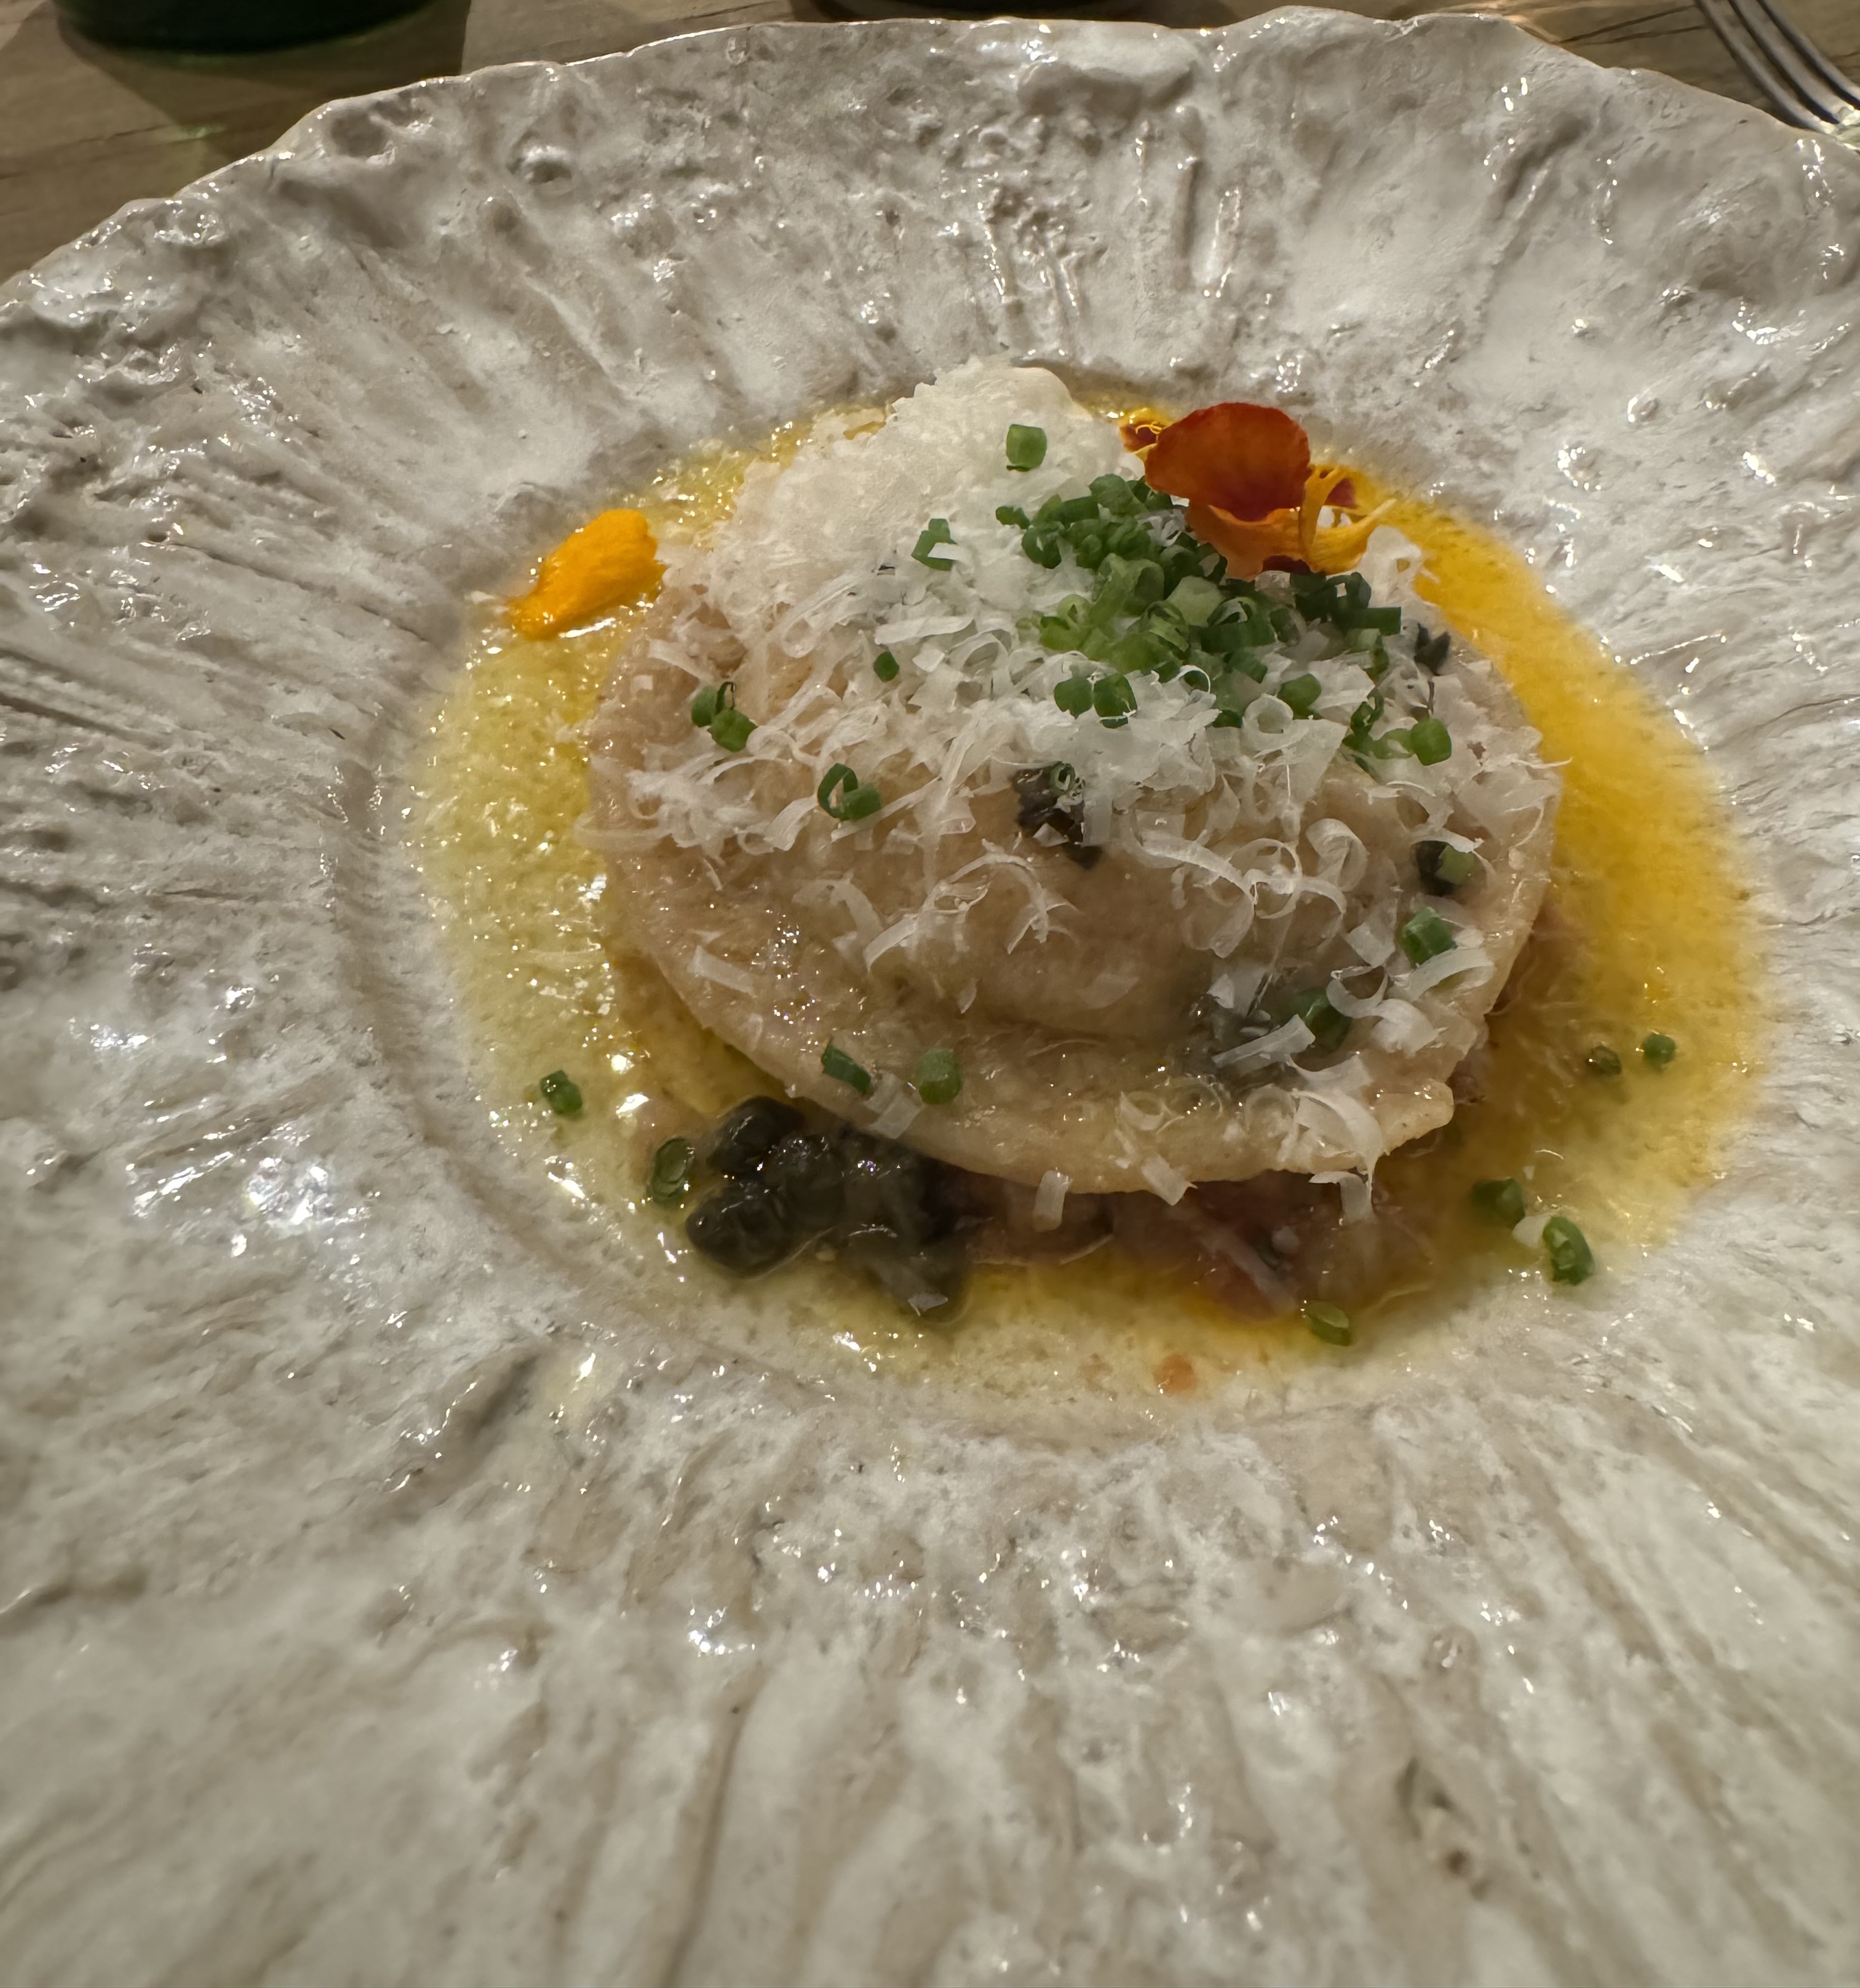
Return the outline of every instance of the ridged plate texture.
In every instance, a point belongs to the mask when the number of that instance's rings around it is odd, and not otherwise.
[[[1489,20],[1379,24],[1294,10],[1214,34],[1009,22],[724,30],[580,66],[499,69],[326,108],[268,152],[117,219],[0,290],[0,1976],[15,1983],[1838,1983],[1860,1973],[1860,1557],[1854,1539],[1860,1225],[1860,610],[1855,592],[1860,161],[1662,79],[1596,69]],[[1174,401],[1265,397],[1509,539],[1690,731],[1734,803],[1781,1009],[1753,1121],[1673,1242],[1570,1296],[1514,1288],[1424,1334],[1155,1412],[830,1372],[738,1307],[684,1303],[503,1151],[473,1090],[464,1028],[406,844],[404,767],[476,590],[509,590],[551,538],[695,445],[909,386],[973,353],[1005,351]]]

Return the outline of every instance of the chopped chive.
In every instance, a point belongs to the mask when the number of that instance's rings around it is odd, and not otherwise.
[[[1449,659],[1451,637],[1446,630],[1432,634],[1424,626],[1416,626],[1414,654],[1417,664],[1429,674],[1438,674]]]
[[[543,1100],[556,1114],[567,1116],[577,1114],[583,1110],[583,1099],[580,1087],[560,1069],[549,1073],[540,1080],[538,1088]]]
[[[651,1156],[648,1188],[652,1200],[673,1205],[681,1201],[688,1191],[695,1151],[691,1141],[681,1137],[673,1137],[661,1144]]]
[[[1513,1228],[1526,1217],[1527,1208],[1523,1189],[1516,1178],[1505,1178],[1478,1181],[1471,1188],[1469,1199],[1476,1211],[1487,1220],[1507,1229]]]
[[[891,651],[887,649],[880,651],[875,657],[872,665],[874,673],[881,681],[890,682],[897,679],[900,671],[899,663]]]
[[[1049,441],[1043,428],[1013,423],[1007,428],[1005,443],[1006,467],[1016,472],[1031,472],[1044,462]]]
[[[1409,730],[1408,746],[1416,759],[1424,765],[1438,764],[1450,757],[1453,748],[1447,727],[1436,718],[1428,716],[1416,722]]]
[[[1068,715],[1076,717],[1082,715],[1093,706],[1093,678],[1082,674],[1075,674],[1060,681],[1054,687],[1053,697],[1056,705]]]
[[[1597,1044],[1589,1052],[1586,1058],[1587,1068],[1594,1074],[1604,1078],[1618,1078],[1622,1073],[1623,1066],[1621,1057],[1611,1046],[1606,1044]]]
[[[1104,534],[1080,526],[1072,534],[1070,542],[1075,562],[1087,570],[1094,570],[1102,564],[1109,548]]]
[[[1222,604],[1223,597],[1220,587],[1193,571],[1177,581],[1168,597],[1169,602],[1185,622],[1198,627],[1207,624]]]
[[[1090,493],[1102,512],[1109,516],[1124,516],[1137,510],[1140,502],[1134,489],[1126,480],[1113,472],[1092,479],[1088,486]]]
[[[1398,935],[1402,948],[1412,962],[1417,965],[1456,948],[1457,942],[1452,927],[1430,907],[1424,907],[1415,913],[1401,928]]]
[[[848,822],[859,820],[876,812],[882,805],[882,796],[875,786],[861,782],[854,769],[844,762],[836,762],[823,778],[817,790],[817,798],[821,808],[837,821]]]
[[[1031,562],[1048,569],[1057,568],[1064,556],[1064,545],[1057,532],[1044,528],[1037,522],[1023,533],[1021,541],[1023,552]]]
[[[1594,1273],[1596,1267],[1594,1255],[1581,1229],[1567,1217],[1561,1214],[1552,1216],[1545,1225],[1542,1239],[1550,1260],[1552,1281],[1573,1284],[1580,1283]]]
[[[864,1096],[871,1094],[874,1081],[870,1072],[830,1040],[821,1056],[821,1069],[827,1076],[849,1086]]]
[[[1340,1047],[1349,1035],[1352,1025],[1351,1019],[1337,1010],[1328,1000],[1327,990],[1322,987],[1307,989],[1293,996],[1289,1004],[1289,1013],[1303,1020],[1312,1033],[1314,1048],[1321,1053],[1328,1053]]]
[[[1671,1036],[1656,1032],[1645,1036],[1640,1046],[1642,1057],[1649,1066],[1657,1070],[1663,1070],[1671,1063],[1676,1054],[1676,1043]]]
[[[919,535],[911,556],[915,561],[934,570],[948,570],[955,564],[952,558],[934,556],[938,546],[954,543],[947,519],[934,516]]]
[[[1295,717],[1308,718],[1323,692],[1323,686],[1319,678],[1307,672],[1281,684],[1275,695],[1291,708]]]
[[[1137,708],[1137,699],[1128,678],[1120,674],[1101,675],[1091,681],[1091,702],[1093,708],[1106,726],[1114,728],[1128,724],[1129,715]]]
[[[741,751],[756,726],[746,714],[733,705],[718,711],[708,729],[714,742],[724,751],[733,752]]]
[[[1434,894],[1449,895],[1471,879],[1477,867],[1477,858],[1472,854],[1439,840],[1423,840],[1415,845],[1416,867],[1424,888]]]
[[[1347,1346],[1354,1344],[1354,1327],[1348,1313],[1338,1306],[1316,1300],[1307,1300],[1300,1306],[1300,1314],[1308,1330],[1317,1338],[1331,1345]]]
[[[1063,651],[1079,647],[1090,629],[1091,604],[1084,594],[1074,594],[1065,597],[1048,614],[1040,617],[1037,629],[1043,647],[1050,650]]]
[[[1097,519],[1099,514],[1096,499],[1088,495],[1061,499],[1054,516],[1063,526],[1075,526]]]
[[[1201,668],[1190,667],[1182,672],[1180,681],[1185,688],[1206,693],[1210,691],[1212,688],[1211,679]]]
[[[925,1052],[917,1063],[913,1075],[913,1084],[923,1103],[935,1107],[952,1102],[963,1087],[959,1061],[953,1051],[939,1047]]]
[[[1017,527],[1023,530],[1030,527],[1031,521],[1023,509],[1017,505],[1003,505],[996,507],[996,516],[998,522],[1005,526]]]
[[[692,701],[691,716],[693,726],[709,730],[714,742],[723,750],[734,752],[741,750],[756,728],[754,722],[736,707],[733,682],[727,679],[719,685],[699,690]]]

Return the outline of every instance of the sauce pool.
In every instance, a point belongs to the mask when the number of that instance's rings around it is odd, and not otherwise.
[[[1544,1258],[1473,1212],[1468,1191],[1478,1179],[1515,1175],[1539,1209],[1565,1210],[1582,1226],[1602,1267],[1668,1235],[1689,1196],[1719,1175],[1753,1084],[1765,1020],[1748,892],[1724,806],[1703,757],[1631,674],[1561,611],[1520,557],[1473,526],[1415,499],[1398,499],[1388,519],[1427,554],[1422,595],[1505,675],[1565,776],[1551,888],[1541,922],[1490,1023],[1490,1040],[1469,1071],[1479,1092],[1442,1131],[1385,1158],[1376,1173],[1394,1213],[1427,1238],[1396,1275],[1337,1294],[1357,1321],[1359,1349],[1392,1327],[1422,1327],[1494,1280],[1544,1281]],[[557,640],[526,642],[488,608],[412,769],[414,850],[446,942],[489,1117],[520,1158],[603,1221],[636,1260],[665,1266],[665,1301],[679,1314],[742,1287],[690,1254],[677,1215],[644,1199],[647,1160],[657,1140],[769,1086],[749,1062],[695,1024],[648,963],[614,945],[603,911],[600,860],[574,838],[587,800],[587,766],[571,730],[589,717],[638,609]],[[918,1378],[958,1374],[1013,1395],[1033,1388],[1180,1396],[1219,1375],[1287,1359],[1337,1359],[1296,1320],[1240,1320],[1185,1281],[1108,1249],[1067,1266],[979,1267],[959,1326],[918,1325],[843,1266],[805,1258],[761,1283],[763,1349],[826,1377],[848,1363]],[[700,532],[727,515],[749,455],[715,450],[692,458],[636,500],[658,533]],[[584,1110],[563,1119],[540,1102],[537,1080],[560,1067],[580,1086]],[[1638,1045],[1656,1030],[1679,1045],[1670,1067],[1647,1065]],[[1605,1045],[1621,1058],[1619,1076],[1598,1076],[1588,1059]],[[780,458],[799,438],[784,430],[760,452]]]

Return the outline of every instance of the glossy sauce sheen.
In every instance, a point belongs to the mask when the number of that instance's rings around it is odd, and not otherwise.
[[[1764,1028],[1747,894],[1723,808],[1703,758],[1629,674],[1559,610],[1521,559],[1475,529],[1415,500],[1401,500],[1390,519],[1429,556],[1424,592],[1509,680],[1565,778],[1552,890],[1543,921],[1493,1019],[1473,1101],[1441,1132],[1385,1159],[1377,1172],[1398,1221],[1425,1236],[1399,1264],[1333,1293],[1358,1320],[1359,1348],[1392,1325],[1423,1326],[1475,1286],[1508,1278],[1544,1286],[1543,1257],[1473,1215],[1466,1194],[1476,1179],[1515,1175],[1537,1209],[1565,1210],[1582,1226],[1601,1265],[1662,1239],[1691,1192],[1716,1176],[1753,1079]],[[567,729],[588,717],[634,618],[629,612],[555,641],[523,642],[490,609],[415,768],[414,847],[451,952],[489,1115],[521,1155],[640,1252],[670,1262],[680,1310],[725,1279],[685,1247],[680,1216],[641,1198],[647,1160],[658,1138],[695,1126],[766,1082],[746,1060],[697,1026],[649,966],[607,943],[599,859],[574,840],[587,800],[585,763]],[[1070,1266],[979,1270],[958,1329],[918,1326],[840,1266],[803,1259],[764,1283],[800,1364],[829,1373],[843,1359],[919,1374],[959,1368],[1011,1390],[1057,1381],[1115,1393],[1186,1394],[1215,1374],[1278,1357],[1341,1358],[1294,1320],[1240,1321],[1187,1283],[1104,1249]],[[716,451],[695,458],[638,499],[657,529],[700,530],[726,515],[747,456]],[[581,1086],[584,1111],[563,1120],[540,1103],[537,1080],[560,1067]],[[1645,1066],[1638,1045],[1653,1030],[1673,1037],[1679,1054],[1664,1073]],[[1622,1076],[1597,1077],[1586,1059],[1601,1043],[1620,1054]],[[785,432],[766,446],[777,457],[794,445]]]

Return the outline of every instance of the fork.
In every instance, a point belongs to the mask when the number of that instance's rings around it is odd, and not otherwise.
[[[1780,117],[1791,123],[1820,133],[1846,145],[1860,148],[1860,90],[1769,0],[1696,0],[1700,11],[1741,68],[1772,103]]]

